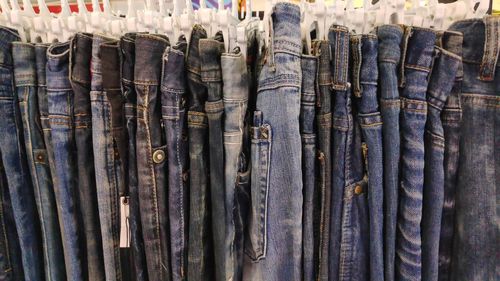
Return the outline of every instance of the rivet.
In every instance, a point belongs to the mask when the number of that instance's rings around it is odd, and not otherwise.
[[[38,154],[37,156],[37,160],[41,162],[42,160],[43,162],[44,158],[42,154]]]
[[[165,159],[165,152],[163,150],[159,149],[160,150],[156,150],[153,154],[153,161],[158,164],[163,162]]]
[[[356,186],[354,191],[356,195],[358,195],[362,193],[363,191],[363,189],[361,185],[358,185]]]

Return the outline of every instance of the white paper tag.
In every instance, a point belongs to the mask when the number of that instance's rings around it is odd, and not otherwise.
[[[120,197],[120,230],[120,248],[129,248],[130,246],[130,237],[129,216],[129,198],[127,197],[122,197],[124,196]]]

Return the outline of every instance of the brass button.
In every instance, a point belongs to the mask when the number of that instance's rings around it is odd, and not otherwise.
[[[362,193],[363,191],[363,189],[361,185],[356,185],[355,189],[354,191],[356,195],[358,195]]]
[[[44,160],[44,156],[42,154],[38,154],[36,158],[39,162],[43,162]]]
[[[163,150],[159,149],[160,150],[156,150],[153,154],[153,161],[157,164],[158,164],[162,163],[165,159],[165,152]]]

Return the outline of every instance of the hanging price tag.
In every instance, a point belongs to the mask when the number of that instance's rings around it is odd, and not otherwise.
[[[130,246],[130,237],[129,216],[129,198],[124,196],[123,196],[121,197],[120,198],[120,248],[129,248]]]

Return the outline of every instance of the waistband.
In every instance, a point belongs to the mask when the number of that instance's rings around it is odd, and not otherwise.
[[[344,91],[348,89],[349,85],[348,81],[349,61],[349,32],[347,27],[338,25],[332,25],[329,30],[329,34],[328,36],[330,45],[331,55],[332,88],[335,90],[339,90]]]
[[[92,34],[82,33],[78,33],[71,39],[70,66],[70,79],[73,81],[86,84],[91,84],[91,73],[90,71],[92,55],[93,45],[93,39]]]
[[[352,71],[351,69],[352,77],[352,86],[353,94],[357,97],[361,97],[363,92],[363,84],[369,84],[376,85],[378,77],[377,57],[378,51],[378,41],[376,35],[352,35],[350,39],[351,43]]]
[[[159,85],[161,77],[162,59],[163,54],[167,46],[169,46],[169,41],[165,37],[151,34],[138,34],[136,38],[135,49],[135,57],[134,80],[136,84],[151,85]]]
[[[291,3],[279,2],[274,6],[271,14],[270,23],[271,49],[271,54],[278,52],[285,52],[300,55],[302,50],[302,46],[300,26],[301,16],[299,6]]]
[[[35,54],[35,48],[33,44],[20,42],[13,42],[12,49],[14,68],[15,87],[24,86],[33,86],[37,85],[36,67]]]
[[[430,104],[437,108],[442,109],[453,86],[457,73],[458,66],[461,64],[461,57],[440,47],[436,47],[432,70],[427,91],[427,99]]]
[[[46,74],[47,54],[47,50],[49,46],[48,44],[36,44],[35,47],[35,52],[36,66],[37,76],[38,86],[46,86]]]
[[[19,41],[20,41],[20,38],[17,31],[13,29],[5,27],[0,27],[0,66],[11,67],[13,64],[12,52],[11,51],[12,46],[12,42]]]
[[[101,74],[102,72],[101,58],[99,55],[101,45],[105,43],[110,42],[116,41],[116,39],[99,34],[94,34],[93,37],[91,57],[91,73],[92,75],[97,74]]]
[[[399,25],[384,25],[377,28],[377,34],[379,42],[378,58],[378,62],[383,63],[392,63],[398,65],[400,61],[401,57],[401,48],[400,48],[403,36],[403,28]]]
[[[248,85],[249,79],[247,70],[247,66],[245,60],[241,52],[238,48],[229,53],[224,53],[221,58],[222,72],[222,76],[224,84],[223,91],[223,98],[225,101],[238,100],[240,101],[248,99]]]
[[[437,34],[437,41],[436,45],[440,47],[461,57],[463,53],[462,49],[463,43],[463,37],[462,33],[451,31],[444,31]],[[461,62],[458,67],[457,74],[457,79],[461,80],[463,77],[463,65]]]
[[[200,39],[207,38],[207,34],[204,28],[200,25],[196,24],[193,28],[191,35],[191,40],[190,38],[189,44],[186,63],[186,70],[190,73],[197,75],[201,75],[201,67],[200,56],[199,45]]]
[[[69,64],[70,42],[64,42],[62,43],[57,43],[53,44],[48,48],[47,53],[46,80],[47,82],[47,88],[53,90],[67,90],[71,89],[69,77]]]
[[[184,69],[185,61],[185,56],[183,51],[173,47],[168,47],[165,52],[163,58],[164,62],[163,69],[162,88],[169,92],[183,93],[185,90],[185,76],[183,71],[179,71],[179,69]]]
[[[500,16],[487,16],[482,19],[471,19],[459,21],[451,25],[449,29],[463,33],[463,53],[462,57],[464,63],[477,64],[481,66],[478,75],[480,80],[487,81],[494,81],[495,73],[498,67],[497,63],[499,59],[500,47]]]
[[[224,53],[224,45],[222,36],[221,32],[220,34],[213,39],[201,39],[199,42],[199,48],[201,64],[201,78],[203,82],[222,82],[221,65],[221,54]]]
[[[404,87],[406,84],[405,73],[405,69],[411,69],[421,71],[430,72],[430,67],[433,57],[433,52],[436,39],[436,33],[430,29],[417,27],[405,26],[401,53],[402,53],[400,75],[400,87]]]

